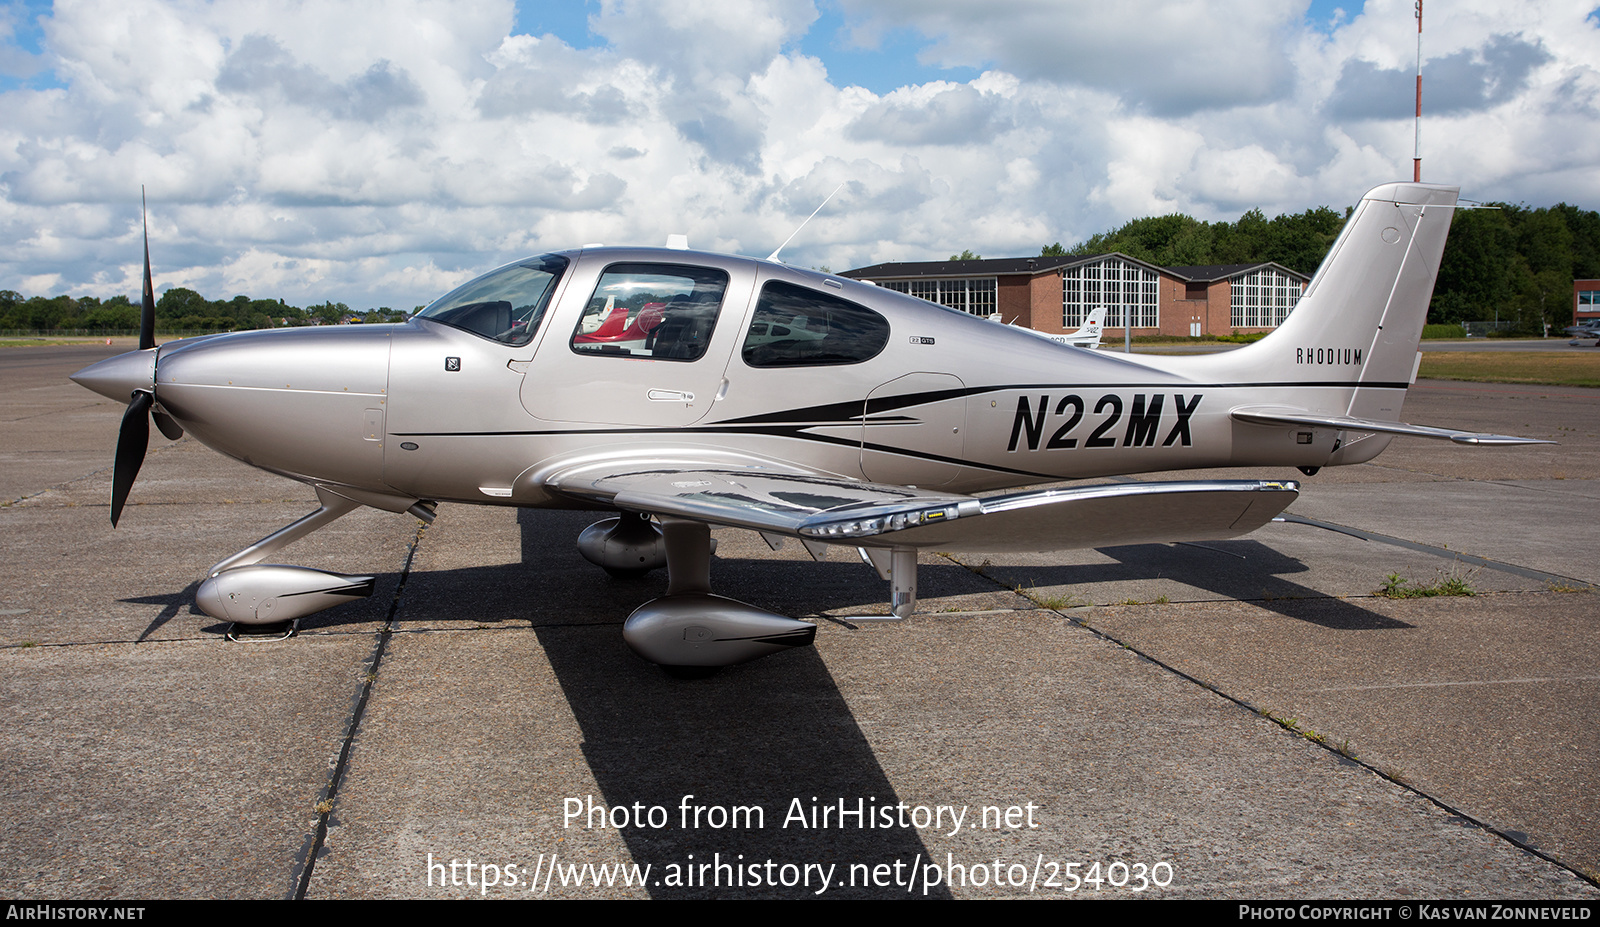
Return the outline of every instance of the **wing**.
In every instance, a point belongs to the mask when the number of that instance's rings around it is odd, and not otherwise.
[[[929,548],[1001,553],[1098,547],[1138,543],[1226,538],[1245,534],[1271,520],[1298,496],[1298,483],[1273,481],[1135,482],[1039,490],[984,497],[941,493],[756,466],[692,469],[643,465],[635,461],[609,465],[593,463],[551,474],[544,483],[552,492],[621,509],[744,528],[811,541],[855,546]]]
[[[1234,409],[1230,414],[1234,420],[1255,424],[1277,425],[1282,424],[1335,428],[1343,430],[1389,434],[1450,440],[1459,444],[1476,445],[1519,445],[1556,443],[1550,441],[1512,436],[1482,433],[1334,415],[1317,414],[1294,409],[1275,407],[1243,407]]]

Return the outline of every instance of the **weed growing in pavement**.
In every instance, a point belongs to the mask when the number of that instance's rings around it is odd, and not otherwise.
[[[1432,583],[1426,584],[1409,580],[1394,572],[1387,575],[1383,584],[1375,593],[1379,596],[1395,599],[1403,599],[1445,596],[1472,596],[1476,594],[1469,582],[1474,571],[1469,571],[1465,574],[1447,573],[1441,570],[1436,580]]]

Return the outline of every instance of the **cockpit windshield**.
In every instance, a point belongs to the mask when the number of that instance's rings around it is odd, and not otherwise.
[[[506,344],[518,346],[527,344],[536,333],[557,284],[569,261],[557,255],[543,255],[500,268],[473,280],[442,297],[420,311],[415,316],[459,328]]]

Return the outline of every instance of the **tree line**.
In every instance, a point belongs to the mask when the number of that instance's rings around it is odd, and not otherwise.
[[[1429,311],[1430,324],[1501,320],[1529,333],[1566,327],[1572,317],[1571,292],[1573,279],[1600,279],[1600,214],[1563,203],[1548,208],[1492,202],[1485,208],[1456,209]],[[1237,222],[1204,222],[1182,214],[1135,219],[1114,230],[1095,235],[1069,249],[1058,242],[1040,249],[1042,257],[1120,252],[1158,266],[1177,267],[1274,262],[1308,275],[1316,270],[1349,217],[1326,206],[1267,219],[1258,208],[1244,213]],[[158,330],[221,331],[339,323],[354,316],[368,323],[401,321],[411,313],[382,307],[355,314],[343,303],[330,301],[302,308],[277,300],[240,296],[211,302],[193,290],[176,286],[162,293],[155,310]],[[0,329],[45,331],[81,329],[130,331],[139,328],[139,300],[119,295],[103,300],[92,297],[24,297],[13,290],[0,290]],[[950,259],[977,259],[970,249]]]
[[[337,324],[354,318],[366,323],[401,321],[411,313],[384,307],[354,313],[345,303],[332,301],[305,307],[292,306],[280,299],[254,299],[241,294],[229,300],[208,300],[189,288],[173,287],[162,293],[156,304],[156,328],[168,331],[227,331],[330,324]],[[24,297],[13,290],[0,290],[0,329],[51,331],[69,330],[136,331],[140,325],[140,299],[119,295],[102,300],[94,297]]]
[[[1517,330],[1540,334],[1547,323],[1555,331],[1571,323],[1573,279],[1600,279],[1600,213],[1565,204],[1542,208],[1492,202],[1483,208],[1460,208],[1455,211],[1429,311],[1430,324],[1501,320],[1511,322]],[[1119,252],[1162,267],[1197,266],[1274,262],[1309,275],[1319,266],[1353,210],[1341,214],[1326,206],[1267,219],[1258,208],[1245,213],[1237,222],[1203,222],[1182,214],[1135,219],[1115,230],[1098,234],[1068,250],[1058,242],[1041,249],[1041,256]]]

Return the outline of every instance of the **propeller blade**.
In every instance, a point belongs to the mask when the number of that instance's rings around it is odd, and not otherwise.
[[[154,347],[155,308],[148,242],[148,227],[146,210],[144,202],[144,190],[141,186],[141,215],[144,233],[144,252],[143,295],[139,342],[139,349],[143,350]]]
[[[121,425],[115,457],[111,501],[111,524],[116,527],[122,510],[146,453],[149,437],[149,422],[148,415],[154,396],[147,390],[134,391]]]
[[[184,432],[181,426],[169,415],[159,408],[152,408],[151,416],[161,433],[169,440],[175,441],[182,437]]]

